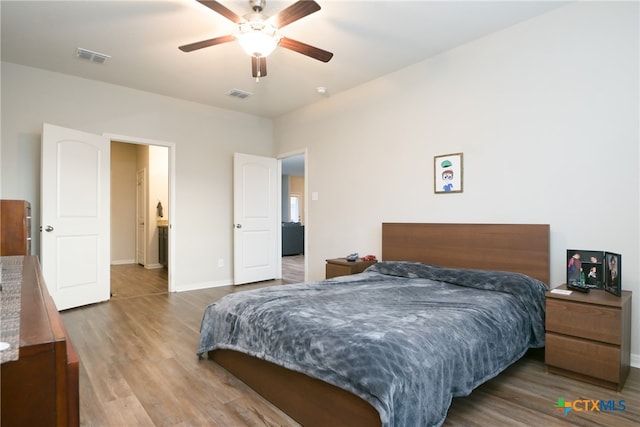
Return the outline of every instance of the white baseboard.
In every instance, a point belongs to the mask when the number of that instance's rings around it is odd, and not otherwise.
[[[130,259],[128,260],[113,260],[111,261],[111,265],[118,265],[131,264],[135,264],[135,260],[134,259]]]
[[[163,268],[163,265],[158,263],[159,264],[148,264],[144,266],[147,269],[154,269]]]
[[[196,290],[200,290],[210,288],[221,287],[226,286],[230,286],[233,284],[231,279],[226,280],[211,282],[195,283],[181,286],[180,288],[174,289],[174,292],[179,292]]]
[[[636,354],[631,354],[630,361],[630,365],[635,368],[640,368],[640,355]]]
[[[129,260],[113,260],[111,261],[111,265],[119,265],[136,264],[136,262],[133,258]],[[144,268],[149,269],[154,269],[163,268],[163,265],[159,263],[155,263],[157,264],[150,264],[144,265]]]

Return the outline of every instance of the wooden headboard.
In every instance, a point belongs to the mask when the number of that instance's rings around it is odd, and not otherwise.
[[[549,232],[549,224],[465,224],[443,223],[382,223],[382,261],[418,261],[446,267],[507,271],[524,273],[549,285],[550,279]]]

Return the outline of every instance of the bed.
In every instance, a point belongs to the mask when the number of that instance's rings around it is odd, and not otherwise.
[[[204,313],[198,354],[213,359],[304,426],[341,425],[366,426],[441,425],[445,419],[452,397],[468,395],[474,388],[496,375],[523,356],[527,349],[544,346],[544,292],[549,281],[549,225],[383,223],[382,228],[382,261],[360,274],[317,282],[274,287],[232,294],[207,307]]]

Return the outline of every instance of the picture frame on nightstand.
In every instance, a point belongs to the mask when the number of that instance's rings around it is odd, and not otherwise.
[[[588,285],[600,289],[605,289],[605,270],[604,266],[605,258],[605,252],[601,251],[574,249],[569,249],[567,252],[567,267],[566,284],[574,284]]]
[[[604,288],[606,291],[619,297],[621,296],[621,256],[622,255],[610,252],[605,252],[604,277]]]

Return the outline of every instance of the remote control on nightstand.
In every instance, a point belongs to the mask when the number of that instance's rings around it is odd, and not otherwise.
[[[566,285],[568,289],[575,290],[580,292],[587,293],[590,291],[590,287],[584,286],[586,285],[576,284],[568,284]]]

